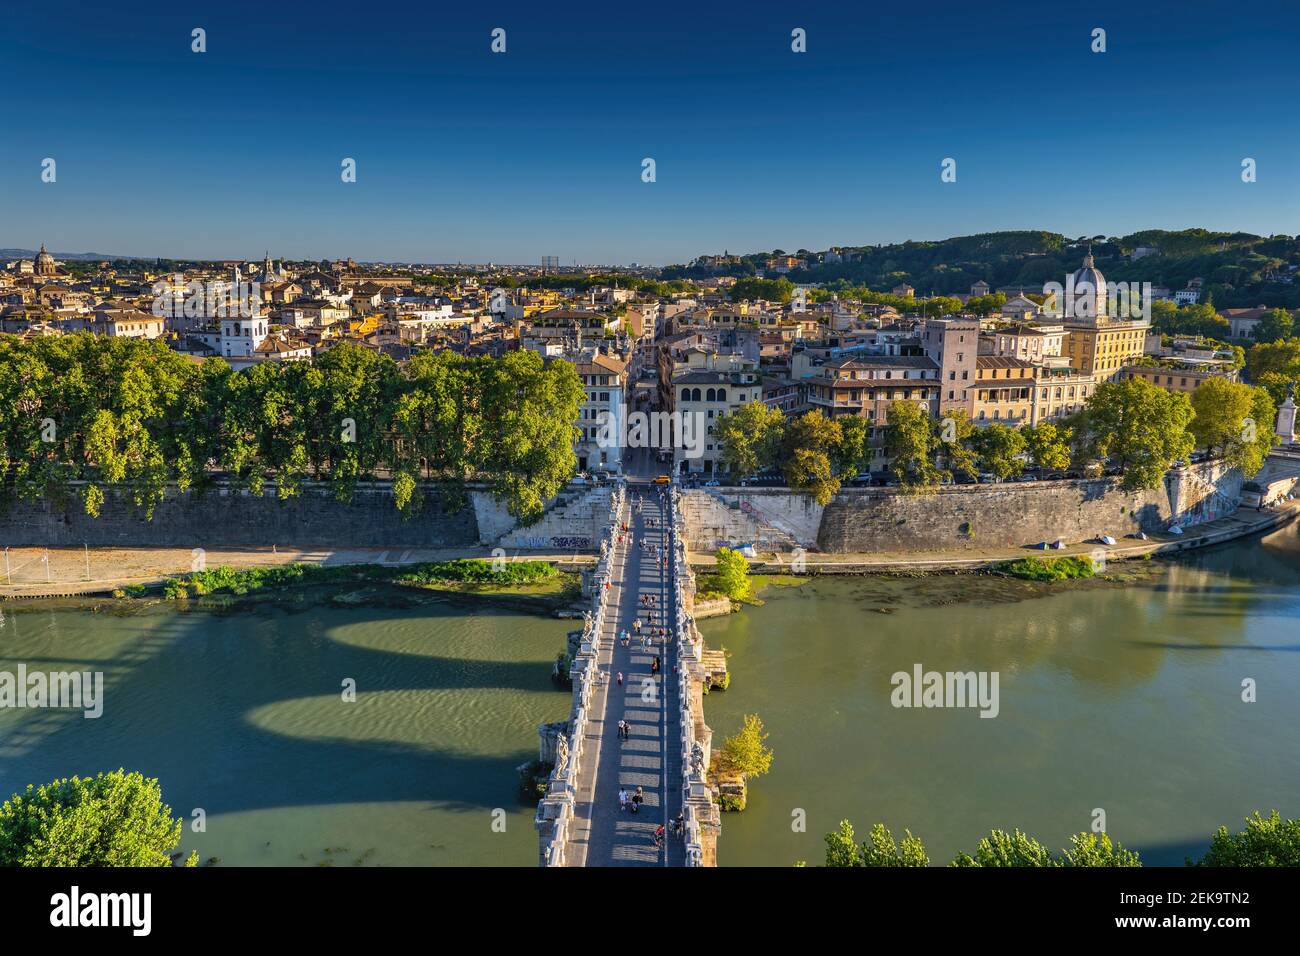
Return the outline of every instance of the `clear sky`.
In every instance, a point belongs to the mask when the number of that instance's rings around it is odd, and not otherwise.
[[[777,4],[764,2],[422,3],[76,2],[9,5],[0,32],[0,78],[8,95],[0,147],[0,246],[175,257],[354,257],[360,260],[538,262],[542,254],[585,263],[676,263],[706,252],[809,248],[944,237],[1000,229],[1043,228],[1075,236],[1194,226],[1265,233],[1300,233],[1300,2],[1284,0],[1088,3],[954,2]],[[492,28],[506,29],[507,53],[490,53]],[[208,53],[190,52],[194,27],[206,28]],[[1257,160],[1258,182],[1241,183],[1242,158]],[[1106,28],[1107,53],[1091,53],[1093,27]],[[43,158],[57,160],[57,183],[40,182]],[[791,30],[807,30],[807,53],[791,52]],[[339,179],[344,157],[357,160],[357,183]],[[957,182],[940,182],[940,163],[957,160]],[[657,182],[641,182],[642,158],[656,160]]]

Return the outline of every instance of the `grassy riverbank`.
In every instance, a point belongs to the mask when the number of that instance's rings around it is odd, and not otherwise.
[[[204,606],[225,606],[245,600],[277,600],[289,595],[299,604],[308,588],[321,590],[320,600],[341,604],[408,603],[412,591],[474,603],[498,604],[535,613],[553,613],[580,598],[580,576],[560,571],[545,561],[496,562],[477,559],[462,559],[391,567],[371,564],[341,565],[294,564],[238,569],[223,566],[170,577],[155,586],[139,585],[113,591],[113,596],[120,600],[155,597],[179,603],[198,603]]]

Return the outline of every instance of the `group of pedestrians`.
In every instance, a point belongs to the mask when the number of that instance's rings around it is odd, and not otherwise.
[[[626,787],[620,788],[619,795],[620,812],[628,808],[633,813],[639,812],[640,807],[644,800],[644,794],[642,786],[637,786],[634,791],[629,792]]]
[[[630,739],[630,731],[631,727],[630,722],[624,719],[619,719],[617,727],[618,738],[625,741]]]

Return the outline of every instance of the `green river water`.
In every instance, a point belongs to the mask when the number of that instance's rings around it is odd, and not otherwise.
[[[752,784],[748,810],[724,816],[720,865],[780,865],[822,861],[822,835],[846,817],[862,831],[876,821],[923,836],[934,862],[946,862],[992,827],[1020,827],[1058,848],[1103,808],[1109,832],[1152,863],[1178,863],[1203,849],[1214,829],[1260,807],[1300,816],[1300,538],[1293,528],[1190,556],[1126,584],[1034,585],[988,577],[830,579],[765,592],[766,606],[702,624],[708,643],[730,651],[731,689],[707,697],[706,715],[719,738],[735,731],[746,712],[762,715],[776,756],[771,773]],[[92,670],[106,674],[104,714],[95,720],[67,710],[0,710],[0,790],[121,766],[156,776],[177,815],[205,810],[206,832],[185,831],[182,848],[234,865],[536,865],[532,807],[518,802],[515,766],[537,755],[536,724],[566,715],[569,695],[551,687],[548,671],[570,622],[434,603],[407,609],[317,606],[295,611],[266,606],[226,613],[178,612],[162,606],[126,616],[64,608],[6,608],[0,630],[0,670]],[[904,709],[892,707],[890,676],[919,664],[927,670],[997,671],[1001,712],[987,720],[972,709]],[[1244,678],[1258,682],[1257,702],[1241,701]],[[340,698],[344,678],[357,681],[356,703]]]

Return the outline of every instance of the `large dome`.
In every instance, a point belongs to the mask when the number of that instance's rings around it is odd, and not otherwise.
[[[56,271],[56,264],[53,256],[47,252],[45,245],[43,243],[35,261],[35,273],[38,275],[53,275]]]
[[[1075,316],[1080,317],[1101,317],[1107,315],[1107,290],[1105,276],[1095,267],[1094,258],[1089,250],[1080,268],[1073,275]]]

